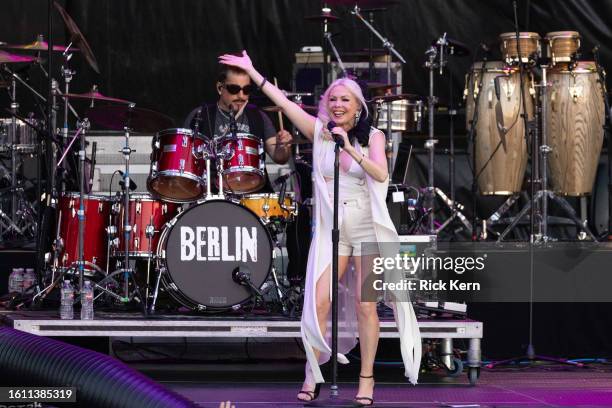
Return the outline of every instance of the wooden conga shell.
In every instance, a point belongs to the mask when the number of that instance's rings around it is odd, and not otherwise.
[[[574,59],[580,47],[580,36],[578,32],[574,31],[558,31],[546,33],[545,37],[547,44],[547,54],[551,59],[553,64],[556,64],[560,62],[569,62]]]
[[[553,149],[549,156],[550,179],[553,191],[567,196],[580,196],[591,193],[596,174],[597,166],[603,143],[604,107],[603,95],[598,80],[595,62],[579,62],[571,72],[566,64],[552,68],[548,73],[548,86],[547,91],[549,108],[544,117],[547,123],[548,145]]]
[[[523,111],[521,100],[519,73],[517,68],[509,68],[500,61],[490,61],[486,66],[479,104],[479,117],[476,127],[476,152],[475,162],[480,192],[484,195],[510,195],[521,191],[528,159],[524,128],[524,121],[520,115]],[[481,75],[482,62],[473,65],[467,89],[466,108],[466,117],[468,129],[470,129],[475,107],[475,95]],[[501,133],[497,126],[497,120],[495,107],[498,102],[494,88],[494,77],[508,74],[500,79],[500,95],[504,127],[509,129],[505,136],[506,146],[500,145]],[[524,82],[524,94],[526,98],[528,117],[533,117],[533,101],[529,89],[531,85],[531,79],[525,75]]]
[[[540,55],[540,34],[533,32],[519,32],[520,55],[520,61],[526,63],[532,60],[534,55]],[[511,64],[519,62],[519,55],[515,31],[499,34],[500,48],[502,56],[507,63]]]

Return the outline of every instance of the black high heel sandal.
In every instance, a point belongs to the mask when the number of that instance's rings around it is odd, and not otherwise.
[[[353,406],[361,408],[362,407],[370,407],[374,405],[374,399],[369,397],[356,396],[353,401]],[[364,376],[360,374],[359,377],[362,378],[374,378],[374,375],[368,376]],[[368,402],[369,403],[365,403],[358,401],[360,400],[364,400]]]
[[[321,383],[317,383],[314,390],[312,391],[300,390],[297,395],[303,394],[308,396],[311,400],[303,400],[299,398],[296,397],[298,401],[305,402],[309,402],[313,401],[317,399],[319,395],[321,386]]]

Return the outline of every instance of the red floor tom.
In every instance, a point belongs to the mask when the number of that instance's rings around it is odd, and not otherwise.
[[[85,272],[90,276],[97,272],[106,272],[108,239],[106,228],[110,224],[111,199],[101,195],[84,195],[84,248],[83,255]],[[78,218],[77,214],[80,204],[79,192],[66,192],[59,198],[58,212],[59,234],[63,248],[60,252],[58,265],[62,269],[73,267],[77,268],[78,254]]]

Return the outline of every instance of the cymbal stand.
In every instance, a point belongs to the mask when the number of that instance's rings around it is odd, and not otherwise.
[[[386,61],[387,67],[386,66],[387,76],[387,84],[392,86],[391,75],[391,71],[392,55],[395,55],[398,60],[405,64],[407,62],[400,53],[395,49],[394,44],[380,34],[361,14],[358,5],[355,6],[351,14],[355,15],[382,43],[382,46],[386,49],[387,55]],[[392,153],[393,149],[392,126],[392,104],[388,102],[387,109],[387,121],[386,144],[386,151],[388,158],[388,169],[390,175],[393,170],[393,155],[388,153]]]

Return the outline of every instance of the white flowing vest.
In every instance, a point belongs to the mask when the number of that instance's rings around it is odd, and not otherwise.
[[[333,149],[333,142],[322,139],[323,123],[317,118],[315,126],[313,145],[314,203],[314,213],[315,230],[309,253],[306,276],[305,294],[301,325],[301,334],[308,362],[316,383],[325,382],[319,366],[329,360],[331,353],[329,339],[331,330],[327,330],[328,338],[324,338],[318,323],[316,309],[316,283],[326,268],[332,265],[332,245],[331,232],[333,224],[333,203],[329,196],[325,180],[321,171],[321,164],[324,149],[329,148]],[[421,339],[415,314],[411,302],[402,300],[388,305],[393,309],[396,323],[400,337],[400,347],[405,369],[405,375],[413,385],[417,383],[421,357]],[[366,178],[369,192],[374,226],[377,242],[386,244],[381,247],[381,256],[395,257],[399,250],[399,238],[391,219],[386,204],[386,200],[389,178],[384,182],[378,182],[366,174]],[[355,288],[360,282],[346,282],[351,280],[356,281],[355,275],[347,271],[339,285],[339,322],[338,363],[347,364],[348,360],[344,355],[357,345],[356,323],[357,319],[354,307],[354,293],[350,287]],[[317,362],[314,349],[320,350],[320,356]],[[379,130],[372,128],[370,136]]]

